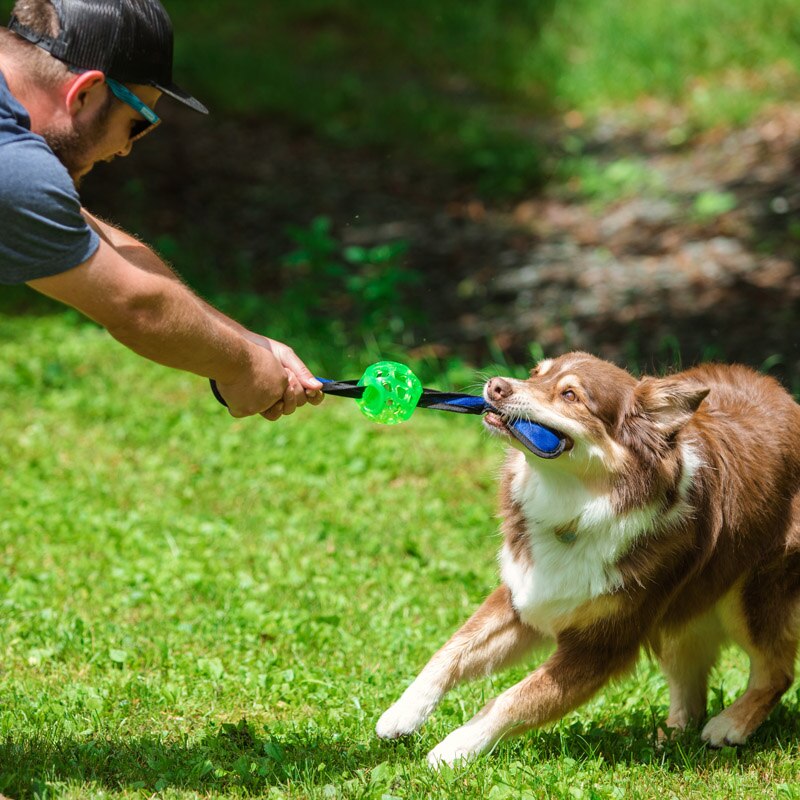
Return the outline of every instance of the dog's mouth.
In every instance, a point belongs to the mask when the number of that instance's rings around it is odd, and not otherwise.
[[[483,415],[484,422],[487,426],[505,434],[510,435],[508,420],[496,411],[489,411]]]
[[[555,458],[573,447],[573,440],[562,432],[536,422],[532,420],[522,419],[511,419],[496,410],[491,410],[484,414],[483,420],[486,427],[501,435],[508,436],[515,439],[536,455],[542,458]]]

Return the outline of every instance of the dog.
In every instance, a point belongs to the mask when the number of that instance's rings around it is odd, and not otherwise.
[[[433,767],[488,753],[501,739],[557,720],[589,699],[606,683],[632,669],[642,648],[655,655],[667,679],[670,701],[665,734],[702,722],[706,715],[707,679],[721,646],[728,638],[743,648],[750,660],[750,680],[742,696],[706,723],[700,736],[712,748],[745,743],[793,682],[800,612],[800,407],[777,381],[743,366],[708,364],[665,377],[634,378],[628,371],[586,353],[576,352],[540,362],[526,380],[496,377],[484,384],[484,398],[494,409],[483,418],[486,428],[512,445],[503,469],[500,490],[503,544],[499,559],[502,583],[433,657],[399,699],[378,719],[376,735],[390,739],[417,732],[445,694],[462,681],[493,673],[519,660],[540,643],[555,642],[555,650],[533,673],[486,704],[471,720],[448,735],[427,756]],[[557,431],[568,443],[559,457],[546,460],[526,451],[508,435],[510,422],[530,419]]]

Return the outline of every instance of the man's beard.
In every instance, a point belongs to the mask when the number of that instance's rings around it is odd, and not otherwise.
[[[53,152],[67,169],[77,188],[84,174],[90,170],[94,163],[87,162],[87,155],[103,137],[107,120],[112,106],[113,98],[109,97],[92,120],[77,122],[70,129],[53,128],[42,129],[41,134]]]

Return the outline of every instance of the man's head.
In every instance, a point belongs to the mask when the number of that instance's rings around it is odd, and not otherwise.
[[[14,37],[4,36],[4,44],[13,38],[14,63],[16,85],[47,92],[52,103],[44,105],[47,113],[31,114],[34,130],[42,134],[76,180],[88,172],[96,162],[129,153],[133,141],[153,128],[159,120],[152,108],[163,92],[197,111],[207,113],[206,107],[172,82],[173,35],[171,21],[159,0],[17,0],[8,26]]]

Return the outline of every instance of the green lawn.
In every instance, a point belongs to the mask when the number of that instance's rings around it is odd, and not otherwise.
[[[380,743],[373,734],[374,723],[436,648],[494,585],[497,538],[494,477],[502,455],[474,418],[423,412],[405,427],[383,428],[365,421],[351,401],[334,398],[280,422],[233,421],[214,401],[202,380],[145,363],[69,313],[36,318],[0,316],[0,445],[4,512],[0,521],[0,602],[5,616],[0,633],[0,792],[15,798],[192,798],[196,797],[539,798],[800,797],[795,688],[746,750],[705,751],[694,733],[660,751],[653,746],[653,731],[666,712],[664,681],[646,661],[631,679],[606,690],[561,724],[498,747],[494,755],[452,772],[433,774],[423,762],[427,750],[523,670],[464,687],[450,696],[419,735],[404,743]],[[747,679],[741,658],[732,652],[714,678],[714,706],[731,699]],[[357,377],[364,365],[354,360],[348,373],[329,377]]]

